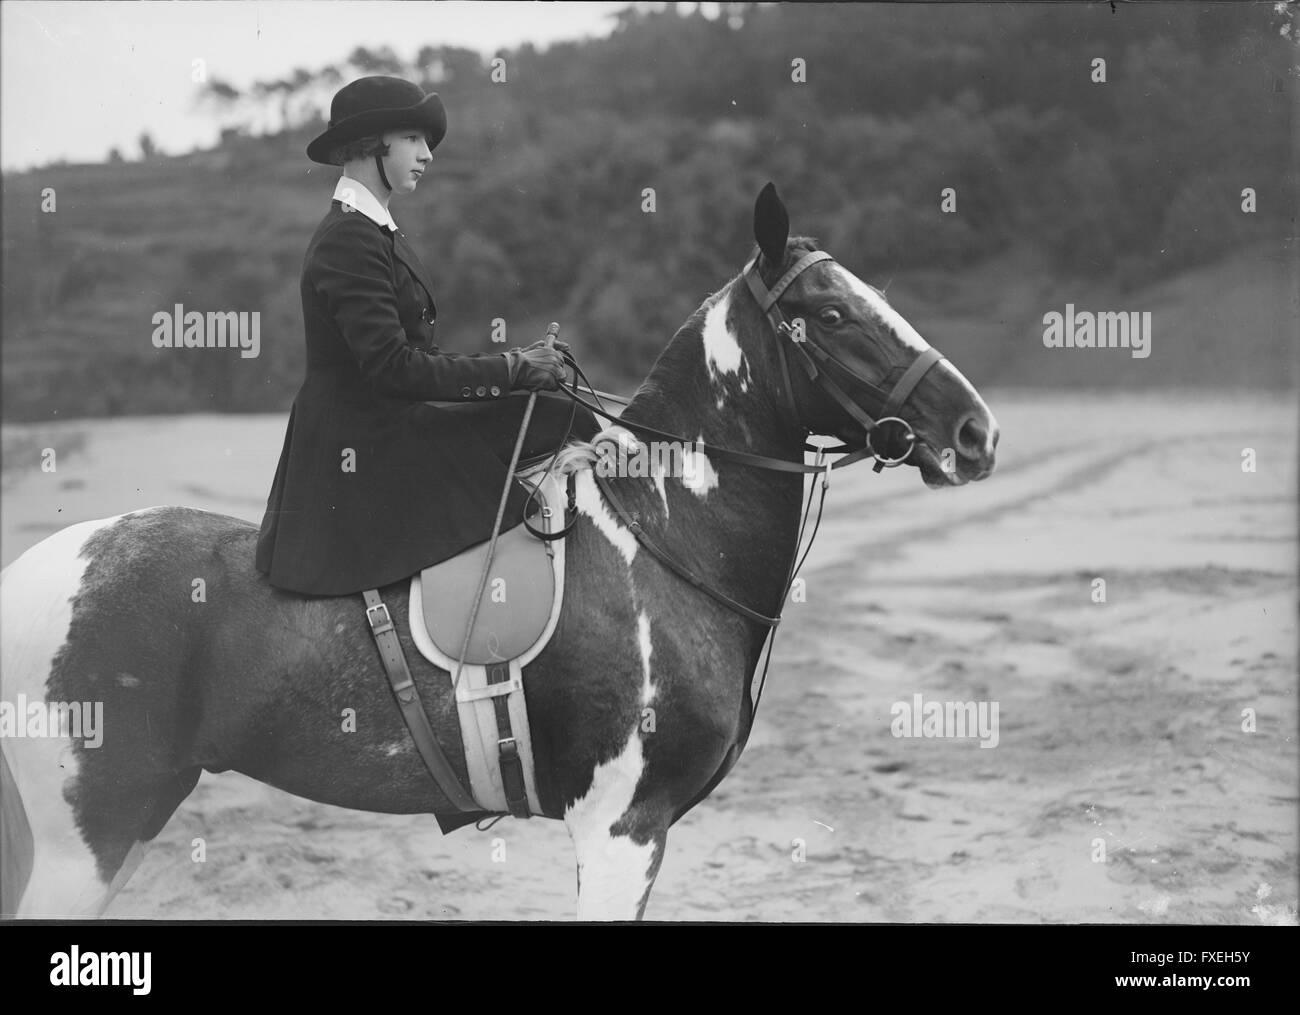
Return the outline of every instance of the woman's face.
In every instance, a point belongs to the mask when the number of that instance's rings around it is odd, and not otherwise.
[[[385,170],[394,193],[406,194],[414,191],[422,174],[433,158],[425,136],[418,128],[408,128],[384,133],[382,140],[389,146]]]

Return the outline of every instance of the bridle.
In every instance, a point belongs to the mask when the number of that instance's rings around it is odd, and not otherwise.
[[[808,464],[709,445],[706,453],[721,460],[772,471],[818,474],[846,467],[871,456],[875,461],[874,472],[906,463],[918,439],[911,424],[896,415],[929,369],[946,357],[931,347],[917,356],[888,393],[807,338],[798,340],[779,306],[779,299],[792,282],[813,264],[835,259],[824,251],[810,251],[793,264],[770,289],[763,282],[757,270],[757,256],[747,264],[742,276],[775,334],[789,412],[799,427],[811,432],[800,420],[786,354],[787,342],[797,354],[797,359],[813,383],[835,400],[864,430],[865,442],[859,449],[843,444],[830,447],[804,443],[804,450],[818,455],[837,454],[844,456],[832,463]],[[560,387],[576,403],[634,433],[687,446],[695,442],[651,426],[611,415],[602,405],[593,404],[578,394],[577,376],[581,376],[585,389],[600,398],[572,356],[566,354],[566,361],[575,370],[575,380],[570,388]],[[879,419],[873,419],[829,377],[826,367],[832,365],[877,397],[883,407]],[[890,456],[872,446],[872,434],[885,429],[899,427],[897,439],[908,446],[902,454]],[[603,396],[627,404],[626,400]]]
[[[822,250],[804,253],[769,290],[759,275],[756,256],[746,267],[742,275],[775,334],[791,418],[803,429],[794,395],[785,347],[787,340],[796,353],[796,358],[814,384],[833,398],[865,431],[864,447],[854,449],[846,445],[827,447],[804,443],[804,450],[817,453],[816,465],[712,446],[702,449],[711,457],[766,470],[822,476],[816,521],[801,556],[800,552],[814,498],[809,490],[796,540],[795,551],[780,602],[785,603],[819,529],[831,471],[872,456],[875,472],[905,463],[918,441],[911,424],[896,415],[929,369],[945,357],[929,347],[913,361],[888,393],[811,341],[797,338],[779,306],[780,297],[797,277],[814,264],[834,259]],[[769,617],[725,595],[661,548],[642,528],[638,516],[628,511],[607,477],[593,470],[595,482],[609,506],[647,552],[683,580],[741,616],[768,627],[762,676],[751,704],[751,728],[762,696],[780,614]],[[571,386],[560,388],[576,403],[638,435],[687,445],[695,442],[645,424],[616,417],[578,394],[578,381],[599,400],[602,396],[593,389],[572,355],[564,354],[575,375]],[[883,406],[879,418],[873,419],[830,378],[827,367],[831,365],[877,396]],[[873,436],[894,425],[900,428],[897,439],[907,444],[904,453],[892,456],[872,447]],[[566,534],[577,520],[572,474],[569,483],[569,508],[573,518],[558,535]],[[834,463],[822,461],[827,453],[843,455]]]
[[[805,443],[804,450],[817,453],[816,465],[712,446],[703,449],[709,456],[761,469],[823,476],[821,501],[823,505],[830,471],[850,465],[869,456],[875,459],[874,472],[905,463],[918,440],[911,425],[896,414],[928,370],[945,357],[929,347],[914,360],[888,393],[809,340],[795,340],[792,328],[779,307],[779,299],[792,282],[812,265],[834,259],[824,251],[810,251],[797,260],[769,290],[758,275],[757,256],[747,265],[742,275],[775,333],[790,412],[800,426],[785,348],[787,341],[797,353],[797,359],[813,383],[832,397],[865,431],[864,447],[855,449],[845,445],[826,448]],[[742,616],[775,629],[781,617],[761,614],[718,591],[666,552],[647,536],[636,517],[626,509],[607,477],[595,473],[595,480],[607,502],[648,552],[684,580]],[[588,391],[595,393],[573,357],[565,355],[576,374],[571,388],[561,388],[574,402],[636,434],[685,446],[696,443],[649,425],[614,416],[578,395],[578,376]],[[829,377],[827,366],[832,365],[881,398],[883,409],[880,418],[874,420]],[[907,446],[901,455],[888,455],[872,446],[872,437],[888,425],[901,428],[898,439]],[[792,569],[782,603],[807,552],[800,559],[797,552],[809,514],[806,508],[796,547],[797,563]],[[827,453],[844,455],[833,463],[822,461]],[[570,508],[576,522],[576,504],[570,491]],[[570,521],[557,536],[566,534],[574,524]]]
[[[775,333],[788,404],[794,420],[799,420],[786,352],[786,338],[797,355],[797,360],[813,383],[830,396],[863,428],[865,435],[864,451],[875,459],[874,472],[903,464],[910,456],[917,439],[911,424],[897,415],[914,389],[931,367],[944,358],[936,349],[928,348],[917,356],[888,393],[810,340],[797,337],[779,306],[779,298],[796,278],[815,263],[835,260],[825,251],[812,251],[805,254],[788,269],[769,290],[762,281],[757,267],[758,255],[745,268],[743,277]],[[875,394],[882,407],[879,419],[873,419],[832,380],[827,369],[829,364],[846,374],[862,387]],[[895,427],[898,431],[889,443],[906,445],[903,454],[891,456],[873,445],[873,433],[882,436]]]

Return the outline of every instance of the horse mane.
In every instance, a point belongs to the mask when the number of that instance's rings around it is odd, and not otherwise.
[[[547,472],[560,480],[572,473],[593,468],[602,453],[597,449],[601,444],[617,443],[634,436],[627,428],[612,423],[601,430],[590,441],[570,440],[549,459],[516,472],[516,478],[539,483]],[[665,363],[671,365],[677,358],[691,354],[691,343],[679,339],[702,338],[703,321],[708,311],[722,294],[735,285],[742,278],[739,272],[720,289],[708,295],[701,304],[675,332],[672,339],[656,360],[655,367]],[[794,236],[787,240],[785,259],[773,276],[777,277],[798,256],[821,249],[819,239],[809,236]],[[644,394],[653,394],[659,389],[652,370],[633,395],[634,399]],[[751,259],[758,255],[756,244],[751,250]]]

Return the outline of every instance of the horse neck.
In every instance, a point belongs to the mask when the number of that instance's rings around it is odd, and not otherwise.
[[[675,335],[623,414],[623,418],[714,447],[800,462],[805,435],[786,408],[774,336],[745,287],[735,279],[700,308]],[[761,469],[712,457],[696,466],[697,478],[689,487],[681,478],[666,478],[662,491],[654,479],[620,479],[619,491],[627,491],[630,510],[639,511],[648,530],[682,560],[721,590],[762,613],[779,613],[795,548],[803,486],[800,474]]]

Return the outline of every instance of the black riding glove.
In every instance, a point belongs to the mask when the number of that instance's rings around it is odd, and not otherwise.
[[[558,390],[564,378],[565,364],[558,347],[563,344],[556,342],[556,348],[547,347],[543,341],[523,350],[513,351],[509,354],[511,390],[526,390],[530,391],[545,390],[551,391]]]

